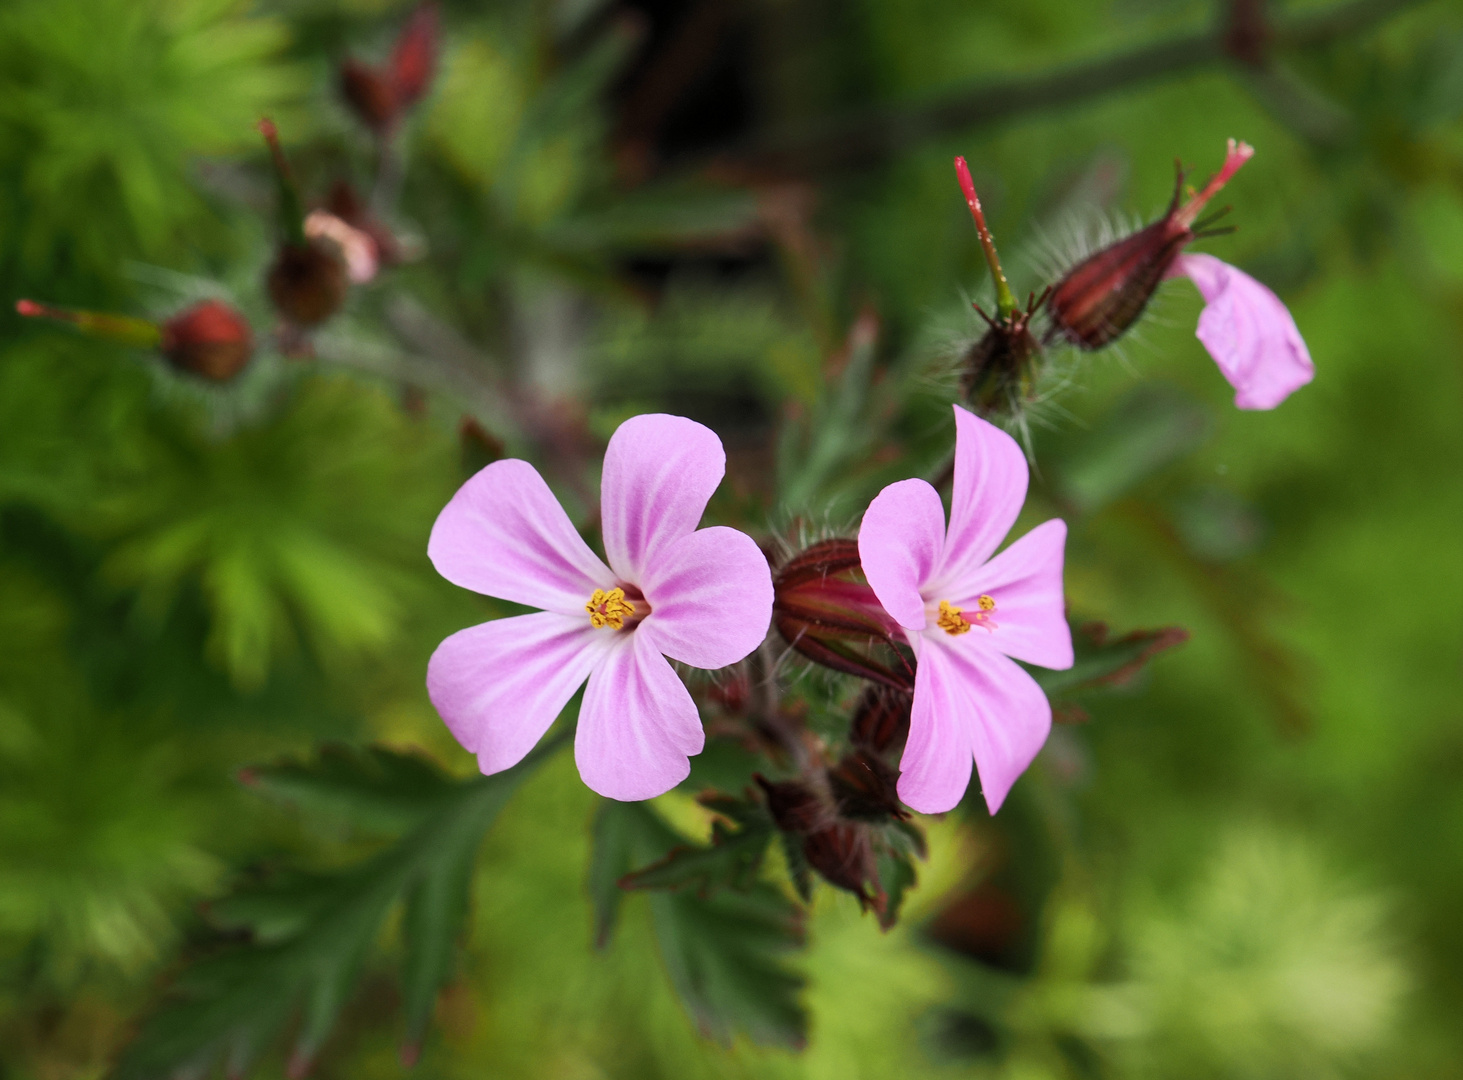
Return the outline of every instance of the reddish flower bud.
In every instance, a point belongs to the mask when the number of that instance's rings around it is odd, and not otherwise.
[[[1050,339],[1062,338],[1081,349],[1096,350],[1108,345],[1133,325],[1185,246],[1200,236],[1214,234],[1196,220],[1201,210],[1254,153],[1248,145],[1230,140],[1224,165],[1202,190],[1180,205],[1184,177],[1181,167],[1174,195],[1164,218],[1102,249],[1078,263],[1053,288],[1047,305],[1051,321]]]
[[[862,576],[856,540],[832,539],[813,544],[783,565],[774,578],[773,622],[790,647],[819,664],[894,688],[909,689],[913,687],[914,668],[906,648],[896,636],[900,633],[898,625],[884,610]]]
[[[438,4],[428,1],[418,7],[398,37],[389,64],[389,69],[397,100],[402,108],[410,107],[424,96],[429,88],[436,69],[440,33]]]
[[[247,320],[235,309],[218,300],[206,300],[190,307],[166,322],[162,329],[161,351],[174,367],[210,381],[225,382],[237,376],[249,362],[253,348],[252,332]]]
[[[828,827],[834,820],[834,808],[809,784],[798,780],[773,782],[766,779],[760,774],[754,774],[754,779],[763,790],[771,816],[779,829],[785,832],[807,834]]]
[[[857,896],[862,906],[879,907],[880,890],[875,854],[868,829],[858,824],[842,822],[805,837],[802,852],[814,870],[828,882]]]
[[[348,270],[342,257],[328,240],[316,239],[301,245],[286,243],[281,246],[266,275],[266,288],[276,310],[283,318],[297,327],[308,328],[321,324],[343,306],[349,286]]]
[[[418,7],[397,38],[389,61],[379,68],[350,57],[341,63],[339,85],[343,98],[360,120],[380,137],[392,131],[406,110],[422,98],[429,88],[435,73],[439,48],[439,18],[437,4],[428,1]]]
[[[372,66],[349,57],[340,65],[339,88],[346,103],[361,121],[372,130],[379,133],[393,126],[398,114],[399,102],[396,90],[389,75]]]
[[[890,818],[905,819],[909,816],[901,804],[896,789],[898,772],[877,755],[861,750],[855,750],[844,757],[836,766],[828,770],[829,783],[839,815],[848,819],[882,822]]]
[[[854,746],[881,754],[900,748],[908,735],[913,698],[911,692],[879,686],[866,688],[856,705],[851,725],[850,739]]]

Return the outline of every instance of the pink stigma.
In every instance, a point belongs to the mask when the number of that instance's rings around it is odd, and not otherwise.
[[[1212,177],[1201,191],[1196,194],[1175,214],[1174,221],[1185,228],[1191,226],[1209,200],[1221,190],[1238,170],[1254,155],[1254,150],[1249,144],[1230,138],[1228,142],[1225,161],[1219,172]]]

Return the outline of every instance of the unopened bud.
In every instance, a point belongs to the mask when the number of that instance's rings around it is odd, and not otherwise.
[[[896,788],[899,773],[876,754],[861,750],[856,750],[846,755],[835,767],[828,769],[829,784],[839,815],[845,818],[867,821],[882,822],[890,818],[905,819],[909,814],[901,805]]]
[[[349,107],[366,126],[379,133],[394,125],[398,112],[398,98],[391,80],[387,74],[370,65],[349,57],[341,64],[339,76],[340,93]]]
[[[323,322],[340,309],[347,295],[349,280],[346,264],[331,242],[316,238],[298,246],[287,242],[281,246],[266,275],[266,288],[276,311],[286,320],[297,327],[308,328]]]
[[[417,8],[397,39],[390,61],[389,69],[397,100],[402,108],[410,107],[423,97],[429,89],[436,70],[440,33],[438,4],[429,0]]]
[[[832,824],[835,810],[827,800],[808,783],[798,780],[773,782],[766,779],[760,774],[754,774],[754,779],[763,790],[771,816],[780,831],[803,835],[818,831]]]
[[[237,310],[220,301],[211,299],[195,304],[163,324],[160,350],[174,367],[210,381],[225,382],[237,376],[249,362],[253,348],[253,336],[248,322]]]
[[[1181,204],[1184,177],[1181,169],[1169,209],[1161,219],[1125,238],[1114,242],[1079,262],[1054,286],[1047,305],[1051,321],[1050,338],[1064,340],[1084,350],[1101,349],[1125,333],[1144,311],[1156,289],[1186,245],[1198,237],[1215,234],[1204,227],[1221,215],[1211,217],[1208,223],[1197,221],[1200,211],[1254,153],[1248,145],[1230,139],[1225,164],[1200,192]]]
[[[996,289],[997,309],[994,317],[973,305],[987,325],[987,332],[965,352],[961,360],[961,392],[977,414],[988,417],[1014,414],[1033,396],[1042,354],[1041,345],[1030,331],[1030,321],[1046,297],[1030,296],[1024,311],[1018,304],[1002,269],[993,239],[985,221],[981,204],[965,159],[955,157],[957,177],[971,214]]]
[[[898,688],[912,688],[914,668],[896,641],[899,625],[887,614],[862,575],[856,540],[830,539],[813,544],[783,565],[774,578],[773,623],[789,645],[807,658],[832,669]]]

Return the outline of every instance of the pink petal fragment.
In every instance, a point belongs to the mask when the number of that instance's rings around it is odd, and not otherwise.
[[[901,760],[897,791],[903,803],[922,813],[940,813],[954,808],[964,796],[972,773],[972,751],[970,731],[973,710],[965,690],[941,648],[924,643],[919,651],[909,737]]]
[[[962,580],[989,558],[1013,526],[1024,502],[1029,482],[1029,466],[1017,442],[1008,434],[956,404],[956,442],[950,523],[944,547],[944,560],[929,588],[942,594],[954,582]]]
[[[429,539],[428,554],[439,573],[453,583],[476,592],[567,615],[583,614],[585,603],[595,588],[613,588],[614,576],[585,543],[538,472],[527,462],[510,458],[487,465],[461,487],[438,516]]]
[[[863,516],[858,538],[860,560],[865,576],[884,609],[906,629],[921,630],[926,624],[925,601],[920,592],[939,564],[944,543],[945,524],[943,507],[934,488],[922,479],[909,479],[888,485],[874,498]]]
[[[699,668],[714,669],[740,661],[762,642],[770,625],[773,591],[768,561],[751,537],[732,528],[714,527],[696,531],[662,548],[655,564],[649,568],[640,585],[653,612],[635,633],[651,636],[656,648],[673,659]]]
[[[1183,254],[1169,273],[1190,276],[1207,303],[1195,332],[1236,392],[1235,405],[1242,409],[1272,409],[1282,402],[1291,392],[1313,380],[1314,367],[1304,340],[1286,306],[1269,288],[1238,269],[1208,254]]]
[[[719,438],[710,429],[685,417],[646,413],[623,422],[609,441],[604,461],[601,500],[604,544],[609,564],[622,579],[639,585],[654,561],[657,549],[694,531],[711,496],[725,473],[725,454]]]
[[[689,773],[689,756],[701,752],[705,737],[697,710],[687,689],[648,636],[636,631],[618,640],[603,664],[591,675],[581,708],[575,746],[575,759],[585,784],[601,795],[623,801],[636,801],[658,796],[679,784]]]
[[[1016,779],[1024,772],[1046,741],[1051,725],[1051,707],[1044,693],[1031,676],[1011,660],[988,648],[972,647],[965,642],[978,630],[922,650],[921,668],[931,653],[945,654],[949,661],[948,675],[959,683],[971,708],[966,720],[970,725],[969,736],[984,796],[992,815],[999,809]]]
[[[481,771],[488,775],[516,765],[541,738],[597,663],[605,656],[609,642],[598,638],[587,619],[543,612],[489,622],[462,630],[443,641],[428,661],[427,686],[430,699],[451,732],[466,749],[477,754]]]
[[[1063,557],[1067,527],[1061,519],[1051,519],[1027,533],[978,570],[953,591],[952,603],[966,611],[977,611],[979,595],[989,594],[997,603],[991,617],[997,628],[987,633],[978,627],[961,637],[987,642],[1000,652],[1016,659],[1061,671],[1073,665],[1073,650],[1070,629],[1066,620],[1063,581]]]

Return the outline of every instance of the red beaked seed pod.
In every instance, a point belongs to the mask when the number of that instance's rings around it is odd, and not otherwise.
[[[863,579],[856,540],[830,539],[813,544],[784,563],[774,577],[773,623],[791,648],[819,664],[891,687],[912,689],[914,670],[897,623],[886,613],[868,584]]]
[[[267,291],[276,310],[285,320],[300,328],[309,328],[322,323],[341,308],[348,292],[349,279],[346,265],[332,244],[323,240],[312,240],[303,245],[282,244],[266,275]]]
[[[1224,165],[1200,192],[1181,205],[1184,175],[1181,167],[1170,207],[1161,219],[1103,248],[1079,262],[1053,287],[1047,304],[1051,325],[1048,337],[1052,340],[1063,339],[1082,350],[1101,349],[1125,333],[1137,320],[1184,247],[1201,235],[1211,235],[1197,219],[1200,211],[1254,153],[1249,145],[1230,140]]]
[[[247,366],[253,352],[253,336],[248,321],[232,307],[218,300],[210,299],[191,306],[163,324],[160,350],[173,367],[210,381],[225,382],[235,377]]]

